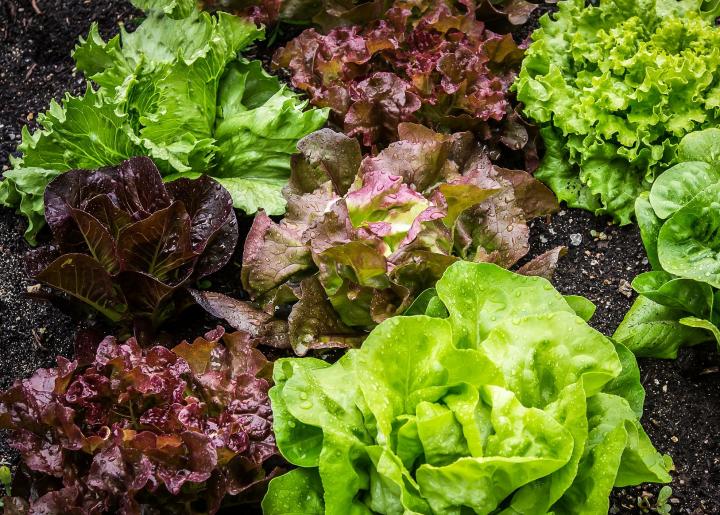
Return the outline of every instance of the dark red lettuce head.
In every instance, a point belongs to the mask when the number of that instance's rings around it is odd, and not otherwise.
[[[171,350],[161,346],[143,350],[133,338],[122,344],[109,336],[100,343],[93,361],[84,367],[60,357],[56,368],[38,370],[32,377],[18,381],[0,395],[0,427],[10,430],[8,442],[21,453],[22,463],[14,492],[29,492],[24,497],[8,500],[18,513],[191,513],[200,504],[208,514],[216,512],[226,495],[241,498],[270,479],[263,466],[277,452],[272,431],[272,415],[268,395],[270,365],[244,332],[225,335],[221,327],[190,344],[185,341]]]
[[[203,176],[193,180],[182,179],[166,184],[150,158],[137,157],[116,166],[93,171],[72,170],[60,175],[49,184],[45,192],[45,215],[54,237],[52,251],[44,250],[29,254],[27,263],[30,274],[40,282],[71,295],[104,315],[113,322],[136,322],[141,318],[156,328],[182,307],[177,294],[183,287],[219,270],[230,260],[238,239],[237,222],[229,192],[211,178]]]
[[[349,135],[357,135],[366,147],[379,148],[399,139],[397,128],[400,123],[416,121],[432,127],[448,130],[471,130],[502,148],[517,150],[518,141],[525,140],[520,149],[525,150],[529,137],[523,124],[504,122],[512,113],[509,90],[518,72],[524,52],[510,34],[498,34],[487,29],[483,20],[509,16],[511,20],[522,22],[535,6],[520,0],[499,3],[486,0],[479,3],[435,0],[426,2],[395,2],[384,15],[369,23],[341,26],[324,33],[309,28],[274,54],[273,67],[289,70],[294,86],[308,93],[314,105],[331,108],[335,122]]]

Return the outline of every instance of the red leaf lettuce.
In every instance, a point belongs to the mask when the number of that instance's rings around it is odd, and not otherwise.
[[[273,66],[290,70],[293,85],[307,93],[315,105],[331,108],[335,122],[349,135],[359,135],[366,147],[398,140],[397,126],[401,122],[416,121],[437,127],[473,129],[488,139],[498,140],[515,149],[528,145],[528,133],[510,107],[508,91],[518,72],[523,53],[510,34],[500,35],[490,31],[475,16],[493,9],[464,2],[462,7],[447,0],[418,3],[398,1],[379,19],[371,23],[338,27],[325,34],[310,28],[275,53]]]
[[[242,273],[243,286],[270,314],[275,307],[296,300],[288,319],[290,343],[300,355],[310,348],[357,345],[363,338],[362,332],[387,318],[405,311],[421,292],[433,286],[448,266],[458,260],[493,262],[507,268],[515,264],[529,251],[527,219],[556,211],[557,201],[548,189],[525,172],[492,166],[484,150],[468,132],[444,135],[415,124],[399,124],[400,139],[376,156],[362,159],[358,140],[326,129],[312,134],[299,142],[300,154],[293,157],[291,180],[284,192],[289,207],[286,217],[277,224],[261,211],[256,217],[245,244]],[[553,269],[560,252],[554,250],[523,267],[535,275],[548,275]]]
[[[261,0],[202,0],[202,4],[211,9],[228,10],[239,15],[253,20],[258,24],[273,24],[279,21],[294,24],[312,24],[320,27],[325,32],[335,27],[357,24],[366,24],[380,19],[392,3],[388,0]],[[480,0],[475,8],[471,2],[460,2],[478,11],[484,19],[496,19],[505,20],[514,26],[526,23],[531,13],[536,9],[538,5],[522,0]]]
[[[29,495],[4,500],[14,513],[191,513],[199,501],[208,513],[216,513],[224,496],[249,494],[268,479],[261,465],[277,453],[272,427],[272,417],[268,396],[268,363],[243,332],[224,336],[224,345],[218,343],[224,332],[221,327],[191,344],[184,342],[171,350],[157,346],[144,351],[133,338],[122,344],[109,336],[102,341],[92,362],[85,366],[58,356],[56,369],[38,369],[32,377],[18,381],[0,396],[0,426],[11,430],[9,443],[22,454],[21,475],[27,484],[15,486],[14,491],[29,490]]]

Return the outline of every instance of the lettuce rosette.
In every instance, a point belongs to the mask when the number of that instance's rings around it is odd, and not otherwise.
[[[653,180],[673,163],[677,146],[684,135],[697,130],[718,126],[720,99],[720,31],[714,21],[720,13],[720,3],[715,0],[603,0],[591,6],[583,0],[569,0],[558,3],[559,13],[541,18],[514,87],[528,117],[540,125],[547,151],[536,176],[552,188],[569,206],[612,215],[622,223],[629,223],[634,213],[634,201],[641,192],[649,190]]]
[[[245,242],[241,275],[242,285],[256,304],[269,313],[292,303],[288,321],[288,338],[298,356],[318,347],[355,347],[378,322],[405,312],[424,290],[432,288],[448,266],[457,260],[492,262],[507,268],[514,266],[529,252],[529,220],[555,212],[560,206],[550,190],[526,172],[493,166],[485,148],[468,132],[441,135],[424,126],[406,123],[399,126],[400,139],[375,156],[362,156],[358,140],[328,129],[315,132],[299,142],[299,153],[293,157],[291,178],[283,193],[288,205],[286,216],[278,223],[259,211]],[[524,274],[551,276],[563,248],[559,247],[534,258],[518,269]]]
[[[270,392],[277,443],[284,458],[300,468],[273,480],[263,503],[264,514],[428,514],[607,513],[611,487],[670,481],[671,460],[656,451],[640,424],[645,395],[632,353],[588,326],[575,310],[586,317],[592,314],[592,305],[583,298],[561,296],[545,278],[520,276],[491,264],[459,262],[451,266],[437,284],[437,300],[446,310],[446,318],[423,315],[391,318],[371,332],[361,349],[351,350],[334,365],[312,358],[288,358],[275,362],[273,387]]]

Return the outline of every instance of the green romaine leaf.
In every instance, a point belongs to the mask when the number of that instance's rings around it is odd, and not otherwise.
[[[716,341],[718,345],[718,350],[720,350],[720,329],[714,324],[707,320],[695,317],[686,317],[679,320],[682,325],[683,325],[700,329],[704,329],[708,331],[712,334]]]
[[[287,473],[274,478],[270,481],[271,487],[278,495],[265,498],[262,503],[263,514],[268,515],[324,515],[325,511],[322,495],[322,487],[319,476],[315,470],[303,469],[294,469]]]
[[[696,131],[685,136],[678,145],[677,154],[677,160],[680,162],[687,162],[698,161],[705,162],[711,165],[715,168],[720,165],[720,129],[715,128],[711,128],[701,131]]]
[[[720,181],[720,169],[714,167],[707,163],[699,161],[686,161],[678,164],[664,172],[654,183],[650,193],[649,200],[657,216],[665,220],[685,205],[699,193],[707,187]]]
[[[564,295],[564,299],[577,315],[587,322],[592,318],[596,310],[596,307],[594,303],[584,297],[575,295]]]
[[[640,294],[657,303],[693,314],[703,318],[709,318],[712,311],[714,300],[712,286],[689,279],[677,278],[666,272],[658,271],[642,273],[634,279],[632,283],[633,288]]]
[[[609,382],[604,389],[604,393],[611,393],[624,398],[633,410],[639,420],[642,418],[645,395],[645,391],[642,385],[641,380],[640,373],[635,356],[627,347],[617,342],[613,342],[622,366],[622,373]]]
[[[662,221],[657,215],[650,204],[648,192],[643,192],[637,198],[635,204],[635,213],[641,236],[648,258],[649,263],[654,270],[662,270],[657,253],[657,239],[662,225]]]
[[[641,295],[618,328],[615,337],[640,356],[675,357],[680,346],[696,344],[710,339],[704,329],[716,336],[716,325],[719,320],[717,302],[720,284],[720,201],[720,160],[720,129],[707,129],[686,135],[679,143],[677,153],[678,163],[664,173],[655,181],[649,194],[643,194],[636,200],[636,212],[644,244],[654,271],[639,275],[633,282],[633,287]]]
[[[649,478],[653,481],[668,482],[670,475],[666,472],[672,469],[672,460],[667,456],[662,456],[649,446],[649,440],[641,427],[635,414],[624,398],[602,393],[588,399],[588,413],[589,429],[587,442],[574,482],[554,507],[554,512],[560,514],[600,514],[607,513],[609,506],[607,492],[614,486],[621,486],[634,483],[639,477]]]
[[[447,306],[457,343],[462,348],[466,347],[471,348],[486,338],[489,332],[505,318],[517,318],[537,314],[562,311],[574,313],[573,309],[553,287],[550,282],[542,278],[509,274],[498,266],[460,266],[456,265],[449,268],[436,287],[439,296]],[[543,303],[537,303],[537,298],[543,298]]]
[[[428,288],[419,295],[403,314],[403,316],[424,315],[437,318],[447,318],[448,312],[444,305],[438,296],[435,288]]]

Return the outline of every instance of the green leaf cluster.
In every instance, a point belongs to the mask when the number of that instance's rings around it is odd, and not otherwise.
[[[644,193],[636,200],[636,214],[644,243],[653,271],[641,274],[633,280],[632,286],[640,295],[613,336],[640,356],[675,358],[680,347],[716,340],[720,348],[720,230],[720,129],[707,129],[686,135],[678,146],[678,163],[659,176],[648,193]]]
[[[720,121],[720,31],[713,22],[720,11],[718,0],[601,0],[598,6],[586,6],[585,0],[568,0],[558,3],[559,12],[552,17],[544,16],[527,52],[519,77],[514,86],[519,100],[525,104],[524,113],[540,124],[548,153],[536,175],[553,189],[569,206],[612,215],[623,224],[630,222],[635,200],[675,158],[677,145],[685,134],[697,130],[717,126]]]
[[[212,176],[232,193],[235,207],[251,213],[262,207],[270,214],[282,214],[286,204],[280,192],[290,174],[290,158],[300,138],[322,126],[327,118],[327,110],[305,110],[307,103],[263,70],[260,62],[238,58],[238,53],[264,34],[251,22],[226,13],[210,14],[198,11],[191,1],[177,0],[160,2],[143,0],[136,5],[150,9],[141,25],[132,34],[125,31],[106,42],[99,34],[97,24],[93,25],[86,39],[81,39],[73,54],[77,66],[98,88],[88,87],[86,93],[78,98],[67,94],[62,103],[52,102],[48,111],[37,117],[42,129],[31,134],[25,127],[18,150],[22,153],[0,184],[0,204],[17,207],[30,221],[26,236],[32,242],[43,223],[43,191],[48,182],[59,173],[72,169],[92,169],[118,164],[128,158],[141,155],[153,158],[167,181],[182,177],[194,178],[205,172]]]
[[[395,317],[380,324],[369,336],[361,349],[351,350],[334,365],[312,358],[281,359],[276,363],[271,397],[278,448],[286,459],[300,468],[273,480],[262,505],[266,515],[309,514],[506,514],[606,514],[610,488],[651,481],[668,482],[671,459],[656,452],[640,424],[644,395],[633,354],[588,326],[563,297],[544,278],[520,276],[491,264],[459,262],[452,265],[437,284],[436,294],[447,310],[445,319],[422,315]],[[570,301],[586,314],[591,313],[587,302]],[[431,307],[439,316],[446,313]]]

